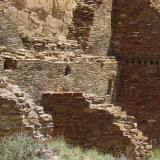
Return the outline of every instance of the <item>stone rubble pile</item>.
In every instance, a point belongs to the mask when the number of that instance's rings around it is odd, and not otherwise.
[[[13,85],[8,83],[2,78],[1,77],[0,84],[0,137],[9,136],[11,135],[25,133],[25,134],[33,136],[37,138],[46,138],[50,136],[52,131],[53,125],[52,119],[51,115],[45,114],[42,106],[36,106],[32,98],[27,94],[21,91],[18,86]]]

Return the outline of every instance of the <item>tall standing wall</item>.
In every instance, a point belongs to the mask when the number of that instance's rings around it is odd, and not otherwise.
[[[112,0],[91,0],[93,1],[87,0],[79,0],[77,6],[73,12],[73,22],[72,26],[70,30],[70,35],[77,40],[79,44],[83,49],[86,54],[97,55],[106,56],[108,53],[110,48],[111,30],[111,16],[112,4]]]
[[[158,1],[140,0],[131,1],[117,0],[113,0],[112,35],[112,54],[117,56],[119,63],[119,82],[117,86],[117,104],[121,106],[123,110],[127,111],[129,115],[132,115],[136,117],[138,123],[138,127],[142,130],[144,134],[150,138],[150,139],[155,145],[159,143],[160,139],[159,134],[160,129],[159,127],[160,119],[159,115],[160,103],[159,83],[160,45],[160,18],[158,5],[159,3]]]

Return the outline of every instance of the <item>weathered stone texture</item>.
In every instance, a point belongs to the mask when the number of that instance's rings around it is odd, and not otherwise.
[[[160,11],[160,0],[150,0],[151,6],[152,7],[154,7],[159,13]]]
[[[128,1],[128,2],[121,0],[115,0],[113,4],[113,14],[112,25],[113,29],[112,40],[112,54],[116,55],[119,59],[119,82],[117,86],[117,104],[121,106],[123,110],[127,111],[128,115],[133,115],[137,120],[139,129],[142,130],[145,135],[149,137],[151,141],[154,145],[158,145],[160,141],[159,132],[159,124],[160,122],[159,113],[159,56],[160,58],[159,49],[160,44],[159,41],[160,28],[159,9],[160,1],[154,0]]]
[[[96,62],[89,61],[89,58],[85,58],[77,62],[72,62],[68,63],[64,62],[56,62],[40,60],[17,60],[17,65],[16,69],[8,68],[4,69],[5,60],[1,59],[0,64],[0,74],[7,77],[10,80],[12,80],[12,83],[20,86],[23,90],[32,95],[33,98],[37,101],[41,99],[41,93],[48,91],[76,91],[74,92],[82,91],[86,93],[93,93],[101,95],[107,95],[108,85],[109,79],[113,81],[112,88],[114,87],[114,81],[116,78],[117,63],[116,63],[115,59],[97,59]],[[66,68],[68,65],[71,71],[66,73]]]
[[[11,22],[7,16],[0,12],[0,46],[7,46],[5,47],[15,49],[20,48],[24,47],[23,46],[20,38],[18,34],[18,29],[17,31],[18,27],[12,22]]]
[[[30,94],[37,103],[39,103],[44,92],[49,91],[60,92],[52,94],[47,93],[44,102],[47,111],[55,116],[55,121],[54,134],[64,134],[66,138],[72,139],[75,143],[82,144],[88,147],[95,146],[105,149],[114,153],[120,151],[124,153],[132,159],[141,160],[149,157],[150,146],[146,143],[147,140],[137,128],[133,117],[129,116],[119,108],[109,104],[112,101],[117,103],[131,115],[134,115],[138,121],[138,126],[151,139],[158,139],[159,130],[158,128],[159,120],[158,109],[159,102],[158,98],[159,72],[158,66],[160,62],[154,59],[159,57],[159,37],[160,30],[159,7],[159,0],[148,0],[134,1],[114,0],[112,6],[112,0],[33,0],[5,0],[0,2],[0,18],[1,22],[0,27],[0,74],[9,79],[12,83],[20,86],[25,92]],[[32,104],[27,105],[30,98],[22,93],[15,93],[7,88],[0,88],[0,119],[3,123],[0,124],[0,136],[5,134],[6,129],[8,134],[25,130],[28,125],[32,134],[36,128],[37,122],[39,127],[37,131],[44,135],[46,134],[46,130],[42,128],[48,124],[48,115],[44,115],[42,107],[37,107],[31,99]],[[102,96],[100,100],[84,96],[76,92],[91,93],[95,95]],[[119,72],[117,75],[117,70],[118,66],[115,58],[106,56],[108,54],[116,56],[119,63]],[[23,47],[19,36],[19,34],[26,49],[16,49]],[[119,81],[117,89],[115,86],[118,74]],[[64,92],[72,92],[73,90],[74,94],[68,93],[60,94]],[[133,59],[138,56],[141,59]],[[26,111],[28,106],[31,110]],[[24,125],[23,120],[28,122]],[[117,99],[115,99],[117,90]],[[16,25],[19,26],[18,31]]]
[[[38,0],[34,1],[28,0],[16,0],[12,1],[8,0],[7,1],[3,1],[0,7],[5,15],[7,15],[13,22],[19,26],[19,33],[23,38],[29,37],[29,40],[36,37],[43,38],[51,39],[55,41],[66,41],[66,38],[74,40],[77,40],[78,44],[82,47],[86,54],[99,55],[107,55],[110,49],[111,29],[111,19],[112,1],[110,0],[83,1],[67,0],[62,1],[50,0]],[[70,32],[68,35],[69,29],[70,27]]]
[[[75,9],[73,13],[73,25],[71,29],[71,32],[77,40],[78,42],[82,47],[85,53],[87,53],[95,55],[107,55],[108,50],[110,46],[111,32],[111,19],[112,1],[110,0],[101,0],[91,1],[88,0],[84,1],[80,1]]]
[[[128,114],[131,115],[135,116],[136,119],[138,124],[138,128],[142,131],[143,131],[144,135],[148,136],[153,143],[155,145],[159,145],[160,139],[159,133],[160,131],[159,125],[160,123],[160,114],[159,110],[160,96],[159,98],[160,93],[159,86],[160,88],[159,77],[160,73],[159,66],[160,62],[156,59],[150,59],[143,60],[145,59],[140,59],[134,60],[125,60],[121,62],[119,70],[120,70],[120,75],[117,92],[117,103],[121,106],[123,110],[127,111]]]
[[[9,16],[11,20],[15,22],[19,27],[20,31],[28,33],[29,36],[44,37],[57,38],[63,40],[65,40],[68,30],[68,26],[72,21],[72,14],[74,7],[75,9],[76,4],[75,0],[33,0],[9,0],[0,3],[5,14]]]
[[[135,117],[127,116],[126,112],[122,112],[120,107],[113,106],[112,104],[107,104],[104,97],[98,97],[87,95],[82,95],[82,93],[60,93],[48,92],[43,95],[42,103],[46,112],[50,114],[54,117],[54,121],[53,136],[62,135],[70,142],[75,144],[79,144],[86,147],[97,147],[105,151],[113,153],[114,155],[123,154],[127,155],[130,160],[140,160],[147,159],[150,155],[150,151],[151,147],[147,143],[147,139],[136,127],[137,125],[134,118]]]
[[[43,137],[47,137],[51,135],[52,127],[53,127],[52,118],[50,115],[44,113],[43,109],[44,108],[40,106],[36,106],[32,98],[28,95],[20,90],[18,86],[16,86],[9,84],[1,78],[0,87],[0,137],[13,135],[14,134],[26,133],[27,134],[38,138]]]
[[[142,58],[149,57],[147,58],[159,57],[159,53],[160,39],[159,41],[160,33],[160,20],[158,11],[154,8],[152,3],[148,0],[125,1],[123,0],[114,0],[113,5],[113,9],[112,14],[113,12],[112,21],[112,53],[117,56],[123,58],[130,58],[137,57]],[[159,2],[158,4],[157,2],[157,8],[158,6]]]

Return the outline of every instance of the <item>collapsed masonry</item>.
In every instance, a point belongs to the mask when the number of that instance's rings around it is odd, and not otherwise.
[[[49,115],[44,113],[43,109],[44,108],[40,106],[36,106],[32,98],[27,94],[21,91],[18,86],[12,85],[8,83],[2,78],[1,77],[0,86],[0,133],[0,137],[8,136],[16,134],[26,133],[27,135],[31,135],[37,138],[48,138],[51,134],[52,128],[53,126],[52,121],[52,117]]]
[[[87,54],[97,55],[101,55],[102,56],[107,54],[110,50],[111,29],[111,20],[112,0],[79,0],[77,1],[77,5],[75,8],[73,12],[73,21],[70,30],[68,38],[73,38],[77,40],[78,44],[82,47],[84,52]]]
[[[110,152],[115,155],[121,154],[125,154],[130,159],[138,160],[147,159],[150,157],[151,146],[147,142],[148,138],[143,136],[142,132],[137,129],[137,124],[133,116],[127,116],[126,112],[121,111],[121,108],[107,103],[105,97],[97,97],[89,95],[84,95],[81,93],[59,93],[49,92],[44,94],[42,99],[42,103],[46,112],[50,114],[54,117],[54,126],[53,135],[56,136],[62,135],[65,136],[66,140],[75,144],[79,144],[86,147],[96,147],[100,148],[104,151]]]
[[[150,147],[147,143],[147,139],[137,129],[133,117],[129,117],[117,107],[108,104],[116,98],[116,94],[122,93],[123,102],[127,102],[124,92],[121,88],[124,84],[121,78],[122,84],[119,85],[118,89],[115,85],[119,77],[118,71],[119,67],[115,58],[106,55],[112,46],[112,55],[119,53],[119,49],[123,49],[125,55],[130,54],[134,51],[131,47],[128,52],[127,48],[130,41],[130,32],[127,34],[123,32],[123,27],[115,26],[122,24],[118,22],[125,19],[125,15],[118,12],[121,8],[123,12],[125,1],[114,1],[113,12],[118,15],[114,21],[113,28],[113,36],[111,39],[111,20],[112,0],[84,0],[77,4],[73,13],[73,24],[70,26],[71,30],[67,38],[74,38],[65,40],[60,36],[63,40],[56,39],[63,33],[57,27],[59,20],[55,19],[56,26],[50,26],[47,22],[54,22],[49,20],[43,25],[49,27],[49,37],[46,33],[41,37],[34,37],[36,34],[40,35],[43,30],[41,21],[36,21],[38,17],[39,11],[43,5],[39,8],[35,10],[31,7],[26,11],[26,7],[21,10],[11,6],[5,9],[2,16],[2,28],[7,25],[15,27],[14,23],[9,20],[9,18],[19,25],[22,24],[22,20],[29,20],[18,16],[23,13],[24,18],[30,16],[32,22],[30,27],[34,34],[21,34],[21,38],[24,45],[24,49],[14,49],[15,42],[19,46],[20,39],[17,35],[12,43],[6,36],[5,40],[10,47],[2,43],[0,50],[0,74],[8,78],[12,83],[17,85],[32,96],[37,103],[39,103],[44,92],[48,91],[61,92],[65,91],[77,93],[82,92],[86,94],[93,93],[106,98],[107,102],[101,103],[96,105],[88,103],[88,98],[79,94],[81,101],[70,103],[66,107],[64,103],[62,107],[65,111],[61,113],[61,106],[58,104],[53,112],[49,109],[54,109],[49,104],[45,105],[46,111],[53,114],[55,134],[57,132],[61,135],[61,131],[65,131],[66,138],[83,145],[88,146],[96,146],[107,150],[115,154],[119,150],[127,155],[131,159],[146,159],[149,157]],[[2,38],[5,34],[13,37],[12,34],[18,35],[17,29],[14,30],[10,27],[2,30]],[[67,93],[69,95],[65,102],[69,101],[71,102],[75,99],[71,94]],[[12,19],[16,15],[20,20],[20,24]],[[130,108],[126,105],[120,105],[125,110]],[[83,133],[82,139],[78,132],[80,128]],[[141,3],[135,3],[135,5],[142,6]],[[135,109],[132,106],[130,114]],[[20,130],[25,129],[25,123]],[[131,10],[125,9],[125,13]],[[124,76],[122,72],[120,72],[120,76]],[[75,114],[77,117],[69,117]],[[70,135],[70,129],[74,134]],[[53,20],[49,13],[48,17]],[[36,127],[33,127],[32,134]],[[134,43],[139,46],[139,42]],[[63,98],[65,94],[59,96]],[[81,115],[77,114],[80,110]],[[90,129],[91,127],[92,133],[90,134]],[[127,43],[123,43],[125,39]],[[117,93],[117,89],[121,91]],[[54,98],[55,104],[50,104],[57,105]],[[94,128],[98,128],[96,132]],[[29,0],[26,1],[29,5]],[[128,31],[126,26],[125,31]],[[141,47],[140,51],[144,50]],[[101,122],[104,122],[103,127]],[[82,127],[78,128],[79,124]],[[57,130],[60,125],[60,130]],[[119,35],[126,35],[122,37]],[[1,107],[3,114],[3,107]],[[83,114],[86,116],[82,118]],[[135,28],[131,26],[133,30]],[[143,27],[139,29],[145,29]],[[110,41],[112,42],[110,47]],[[128,62],[126,66],[128,68]],[[58,112],[58,118],[56,114]],[[87,111],[85,110],[86,105]]]

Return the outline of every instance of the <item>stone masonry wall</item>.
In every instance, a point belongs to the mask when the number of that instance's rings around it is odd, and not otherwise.
[[[160,19],[159,17],[160,15],[157,8],[159,8],[158,6],[159,2],[155,0],[156,1],[150,0],[141,0],[127,1],[127,2],[123,0],[115,0],[113,1],[112,20],[112,54],[122,58],[131,58],[135,57],[142,58],[149,57],[147,58],[160,57],[159,53],[160,39],[159,41],[160,33]]]
[[[93,1],[87,0],[79,0],[77,5],[73,13],[73,25],[71,29],[70,34],[76,38],[78,42],[82,47],[85,53],[91,54],[94,55],[107,55],[108,51],[110,47],[111,31],[111,19],[112,1],[110,0],[97,0]]]
[[[109,59],[103,60],[99,62],[89,62],[87,57],[87,59],[83,59],[78,62],[69,63],[65,62],[56,62],[41,60],[16,60],[16,68],[10,68],[4,69],[4,64],[11,63],[7,60],[1,59],[0,64],[0,74],[8,78],[12,83],[20,86],[24,91],[28,93],[38,102],[41,98],[42,93],[48,91],[71,91],[91,93],[102,95],[108,95],[108,89],[109,79],[111,82],[110,87],[114,88],[114,81],[116,78],[117,62],[113,59]]]
[[[160,139],[159,133],[160,131],[159,125],[160,123],[160,111],[159,113],[160,107],[159,108],[160,100],[160,93],[159,89],[160,85],[159,81],[160,71],[159,66],[160,62],[159,59],[133,59],[131,60],[125,60],[121,61],[119,68],[120,72],[119,83],[118,82],[117,95],[117,104],[121,106],[122,106],[122,110],[126,110],[129,115],[133,115],[136,119],[138,124],[138,128],[142,131],[143,131],[144,135],[150,138],[150,139],[154,145],[159,145]]]
[[[104,151],[110,152],[117,156],[121,154],[125,154],[131,160],[143,160],[148,158],[150,154],[150,147],[147,143],[147,138],[143,136],[142,132],[138,131],[136,127],[137,125],[133,117],[126,115],[126,112],[122,112],[120,107],[116,107],[111,104],[106,103],[104,97],[86,95],[82,95],[82,93],[60,93],[48,92],[43,95],[42,104],[46,112],[50,114],[54,117],[54,121],[53,136],[57,136],[62,135],[71,143],[78,144],[87,147],[96,147]]]
[[[123,111],[124,109],[129,115],[133,115],[137,120],[139,129],[142,130],[145,135],[148,136],[154,145],[159,145],[160,140],[159,133],[159,125],[160,121],[159,112],[159,103],[160,105],[159,96],[159,59],[160,55],[159,52],[160,48],[159,37],[160,30],[159,7],[159,1],[155,0],[128,1],[119,0],[113,0],[112,33],[112,54],[118,57],[119,63],[119,82],[117,86],[117,104],[121,106]]]
[[[0,134],[0,138],[1,138],[5,136],[10,136],[16,134],[27,133],[25,134],[30,135],[39,138],[46,138],[51,135],[51,133],[53,126],[52,117],[49,115],[44,113],[43,107],[39,106],[36,106],[32,98],[27,94],[21,91],[18,86],[12,85],[8,83],[2,78],[1,77],[0,86]]]

